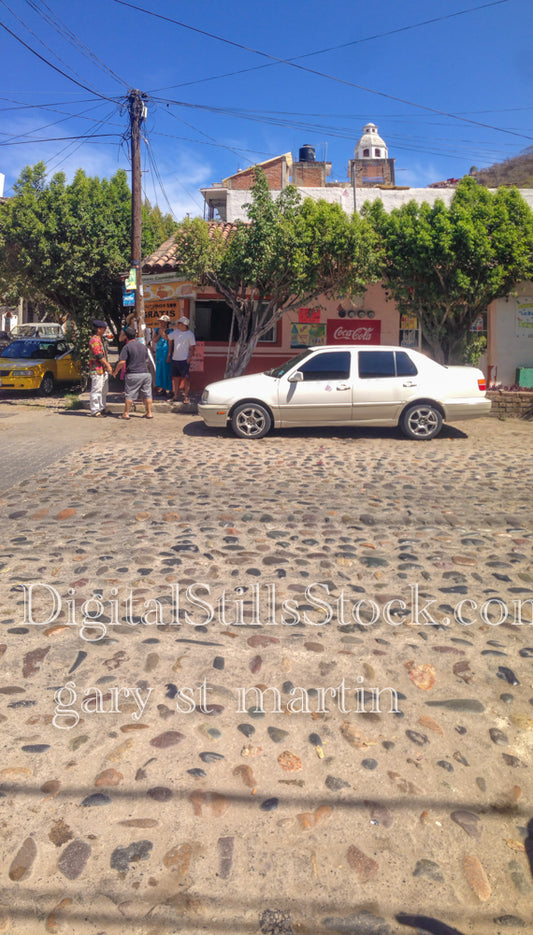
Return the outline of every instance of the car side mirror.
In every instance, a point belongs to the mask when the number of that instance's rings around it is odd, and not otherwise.
[[[288,382],[292,383],[303,382],[304,380],[304,376],[302,372],[300,371],[296,371],[288,377]]]

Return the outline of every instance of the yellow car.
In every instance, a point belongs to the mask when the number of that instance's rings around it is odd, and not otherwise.
[[[62,337],[60,338],[26,338],[15,340],[0,353],[0,390],[36,390],[45,395],[50,395],[58,384],[74,383],[81,380],[81,364],[72,357],[73,347]]]

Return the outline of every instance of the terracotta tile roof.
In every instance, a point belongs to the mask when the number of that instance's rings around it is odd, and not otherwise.
[[[143,272],[146,274],[153,274],[174,271],[177,266],[178,252],[179,246],[175,238],[175,234],[148,257],[143,260]],[[210,237],[217,230],[221,230],[225,240],[231,232],[237,229],[237,225],[229,222],[210,222],[208,223]]]

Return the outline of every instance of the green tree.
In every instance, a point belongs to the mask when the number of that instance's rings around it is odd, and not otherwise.
[[[377,238],[370,224],[359,216],[347,217],[339,206],[307,199],[302,203],[296,189],[289,187],[273,198],[264,173],[257,168],[252,188],[251,203],[246,205],[249,223],[240,222],[226,239],[221,229],[212,231],[206,222],[198,218],[183,222],[176,236],[179,247],[179,270],[198,283],[212,285],[232,309],[234,317],[233,340],[225,376],[235,376],[244,372],[259,340],[289,311],[305,305],[323,294],[328,296],[360,293],[368,281],[379,278],[379,266],[376,248]]]
[[[116,330],[122,313],[120,275],[129,267],[131,247],[131,196],[125,171],[119,170],[110,180],[88,177],[80,168],[69,185],[61,172],[47,181],[45,163],[24,169],[14,187],[14,197],[8,200],[0,211],[0,293],[12,299],[24,298],[43,303],[47,310],[56,316],[67,313],[75,323],[80,348],[85,347],[91,318],[105,318]],[[176,224],[146,203],[143,209],[145,224],[144,249],[149,252],[175,228]]]
[[[365,209],[365,215],[371,219],[380,237],[383,254],[385,285],[396,300],[400,313],[417,314],[424,338],[437,360],[444,363],[462,361],[462,355],[473,321],[494,299],[508,294],[519,281],[531,277],[533,270],[533,214],[516,189],[501,189],[492,194],[470,177],[466,177],[459,183],[449,208],[440,200],[433,205],[411,202],[387,214],[380,201]]]

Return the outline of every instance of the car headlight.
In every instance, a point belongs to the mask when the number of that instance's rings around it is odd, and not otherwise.
[[[208,389],[204,389],[204,390],[201,397],[201,403],[207,403],[209,395],[209,393]]]
[[[21,377],[32,377],[35,375],[34,370],[30,369],[19,369],[15,370],[15,375]]]

